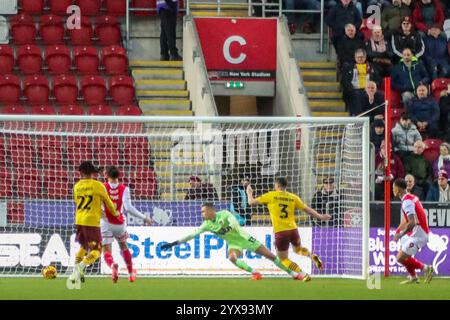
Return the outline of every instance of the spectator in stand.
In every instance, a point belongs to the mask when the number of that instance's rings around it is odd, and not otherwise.
[[[340,197],[339,194],[335,188],[334,182],[334,178],[328,177],[323,179],[323,183],[322,188],[315,193],[311,202],[311,207],[321,214],[329,214],[332,218],[328,221],[314,220],[315,225],[324,226],[337,226],[339,222],[339,201]]]
[[[407,185],[407,191],[412,194],[416,195],[419,199],[420,200],[425,200],[425,196],[422,188],[416,185],[415,182],[415,178],[413,175],[409,174],[408,173],[405,177],[405,181]]]
[[[231,191],[232,189],[230,211],[235,214],[235,216],[241,225],[251,225],[252,210],[248,203],[248,197],[246,191],[248,185],[250,185],[250,181],[248,177],[246,177],[241,180],[239,185],[232,186]]]
[[[421,84],[429,84],[430,80],[427,73],[426,69],[422,63],[414,56],[410,48],[404,48],[403,51],[403,59],[393,68],[391,79],[392,77],[392,88],[397,91],[401,93],[403,104],[407,106],[412,98],[414,98],[414,93],[416,88]]]
[[[448,174],[450,171],[450,144],[445,142],[440,145],[440,154],[438,158],[434,160],[432,165],[433,169],[434,177],[438,177],[439,171],[443,170],[447,172]]]
[[[383,31],[380,26],[377,25],[372,28],[372,35],[370,39],[366,42],[365,47],[367,52],[368,60],[372,62],[382,77],[386,77],[390,76],[393,66],[392,62],[393,54],[392,50],[390,46],[390,42],[386,40],[383,34]]]
[[[445,19],[449,19],[450,17],[450,1],[446,0],[444,0],[442,4],[443,4],[444,8],[442,9],[444,9],[444,13]]]
[[[448,182],[449,176],[447,172],[443,170],[441,170],[438,175],[437,182],[433,183],[429,190],[427,194],[426,201],[430,201],[442,203],[450,203],[450,187]]]
[[[402,17],[411,16],[412,12],[411,5],[411,0],[392,0],[392,4],[387,5],[382,9],[381,16],[381,26],[385,33],[386,37],[390,37],[393,33],[401,28]]]
[[[417,96],[412,99],[407,107],[408,114],[410,115],[411,119],[421,134],[423,138],[437,137],[438,133],[439,122],[439,118],[440,112],[439,107],[434,97],[428,95],[428,89],[426,85],[421,84],[417,88]]]
[[[375,148],[375,153],[379,152],[382,141],[384,141],[385,137],[385,124],[383,120],[375,120],[372,125],[371,128],[370,137],[370,141],[374,144]]]
[[[185,200],[218,200],[218,196],[215,189],[213,185],[209,183],[203,183],[198,176],[191,176],[189,180],[190,184],[190,188],[189,188],[185,197]]]
[[[336,51],[341,69],[343,70],[350,65],[352,65],[356,62],[354,57],[356,49],[364,48],[363,35],[356,30],[355,26],[351,24],[347,24],[345,27],[345,35],[341,38],[336,47]]]
[[[176,27],[178,8],[178,0],[157,0],[157,11],[159,15],[161,24],[160,43],[160,61],[166,61],[170,60],[175,61],[179,61],[183,58],[178,54],[178,50],[176,46]]]
[[[385,176],[385,168],[386,148],[384,140],[383,140],[380,147],[379,152],[376,153],[375,158],[375,200],[384,200],[384,180],[391,181],[404,176],[404,168],[401,159],[394,153],[390,149],[390,166],[391,172],[389,176]]]
[[[401,29],[394,31],[391,39],[391,46],[394,54],[395,62],[398,62],[403,56],[403,52],[405,48],[411,49],[412,53],[416,58],[421,58],[425,51],[425,46],[422,39],[421,35],[417,32],[413,30],[412,22],[410,16],[402,17]]]
[[[364,110],[359,106],[357,98],[358,95],[363,92],[366,87],[367,82],[371,80],[377,82],[381,81],[377,72],[367,60],[367,56],[365,50],[361,48],[356,50],[354,54],[354,60],[357,62],[349,65],[343,69],[341,82],[343,89],[343,99],[346,105],[346,110],[350,111],[350,115],[357,115]]]
[[[411,121],[407,113],[402,113],[400,120],[391,131],[392,135],[392,143],[394,150],[402,159],[406,156],[410,154],[414,151],[414,145],[417,141],[421,141],[422,137],[416,127]]]
[[[431,165],[428,161],[423,155],[425,148],[425,144],[420,140],[414,143],[414,149],[413,153],[404,157],[403,161],[405,172],[414,175],[416,179],[416,184],[421,187],[422,187],[425,193],[428,192],[430,182],[432,179],[432,170]]]
[[[448,62],[449,56],[448,54],[447,41],[445,34],[441,33],[441,29],[438,25],[434,25],[429,29],[428,33],[424,38],[425,49],[425,53],[423,57],[424,62],[428,72],[432,80],[442,77],[448,77],[450,69],[450,66]]]
[[[412,16],[416,30],[417,30],[424,36],[428,34],[429,36],[429,30],[432,26],[437,25],[442,31],[445,18],[444,13],[443,7],[439,0],[417,0]]]
[[[439,129],[441,136],[444,140],[450,141],[450,132],[449,128],[450,118],[450,83],[447,88],[448,89],[441,92],[441,96],[439,101],[440,113]]]
[[[384,104],[384,96],[381,92],[377,91],[377,84],[373,81],[367,81],[366,86],[364,91],[356,91],[356,102],[354,107],[357,114],[364,113],[374,108],[376,108],[364,116],[370,116],[371,123],[375,120],[383,120],[385,111]]]
[[[362,22],[362,18],[358,10],[351,0],[336,0],[337,4],[329,10],[325,20],[327,25],[332,29],[333,35],[332,40],[333,44],[336,48],[337,41],[344,37],[345,33],[345,27],[347,24],[351,24],[359,30]]]

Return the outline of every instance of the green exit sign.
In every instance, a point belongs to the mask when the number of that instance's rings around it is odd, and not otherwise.
[[[244,82],[236,81],[229,81],[231,82],[226,82],[225,86],[227,87],[225,88],[239,89],[244,88]]]

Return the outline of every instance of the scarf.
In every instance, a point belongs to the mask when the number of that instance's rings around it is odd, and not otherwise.
[[[450,155],[444,156],[440,155],[438,159],[438,170],[443,170],[444,168],[444,160],[449,161],[450,161]]]
[[[368,65],[366,64],[356,64],[356,66],[358,74],[359,82],[358,80],[359,89],[361,89],[365,88],[366,84],[366,78],[368,71]]]
[[[374,39],[373,37],[370,39],[371,43],[371,47],[373,52],[375,52],[384,53],[386,50],[386,41],[384,40],[384,36],[382,36],[378,39]]]

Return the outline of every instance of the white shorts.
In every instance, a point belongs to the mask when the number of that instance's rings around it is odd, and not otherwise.
[[[420,249],[426,245],[428,241],[428,235],[424,235],[410,236],[406,235],[401,238],[401,250],[405,253],[410,256],[414,256],[418,251]]]
[[[101,219],[100,228],[101,228],[102,242],[103,245],[108,245],[113,243],[115,237],[119,243],[120,242],[126,242],[129,236],[126,229],[126,222],[120,225],[114,224],[109,223],[107,220]]]

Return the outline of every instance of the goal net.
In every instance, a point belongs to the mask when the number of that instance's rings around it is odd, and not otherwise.
[[[247,231],[275,253],[274,238],[269,212],[265,206],[248,207],[244,184],[250,183],[256,197],[273,189],[275,177],[287,177],[288,191],[298,195],[309,206],[332,216],[329,222],[317,221],[303,212],[296,212],[296,220],[303,245],[321,257],[324,263],[324,270],[319,273],[308,258],[290,252],[290,257],[306,271],[318,276],[365,278],[368,260],[368,123],[366,119],[342,118],[247,118],[101,117],[30,116],[26,118],[2,115],[0,121],[0,276],[39,275],[43,266],[54,265],[60,274],[70,272],[78,246],[75,240],[73,186],[79,179],[78,164],[89,159],[98,167],[117,166],[121,172],[120,182],[130,186],[132,201],[136,208],[154,220],[154,225],[146,227],[140,219],[128,214],[127,219],[129,237],[128,243],[138,275],[240,275],[244,274],[226,259],[227,244],[213,234],[205,233],[189,242],[167,250],[161,250],[161,245],[189,234],[202,223],[200,209],[203,202],[213,202],[218,210],[230,210]],[[270,262],[251,252],[244,252],[243,259],[256,269],[268,275],[286,275]],[[111,269],[101,260],[86,269],[89,275],[110,274]],[[127,272],[116,242],[112,252],[122,272]],[[104,181],[103,175],[99,174],[97,179]]]

